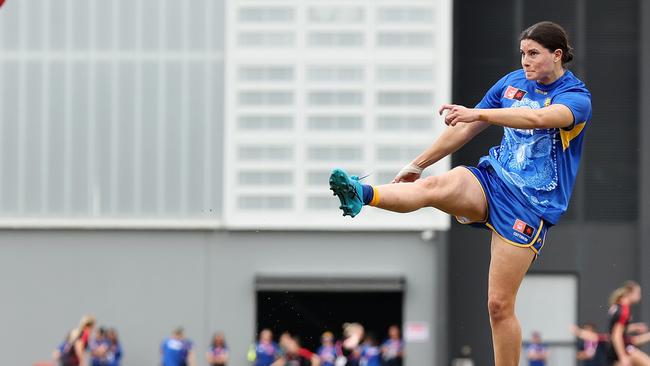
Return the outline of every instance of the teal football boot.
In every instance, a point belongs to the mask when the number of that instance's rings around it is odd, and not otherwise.
[[[329,182],[330,188],[339,199],[341,204],[339,208],[343,210],[343,216],[350,215],[348,216],[355,217],[360,212],[364,204],[362,199],[363,195],[363,190],[362,185],[359,181],[359,177],[355,176],[350,176],[343,170],[339,168],[335,168],[330,175]]]

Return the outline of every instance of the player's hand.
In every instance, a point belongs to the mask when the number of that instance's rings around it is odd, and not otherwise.
[[[620,357],[617,365],[620,366],[632,366],[632,363],[629,357],[625,356],[627,357],[621,358]]]
[[[635,331],[639,333],[644,333],[648,332],[648,328],[647,324],[641,322],[639,323],[635,323]]]
[[[420,178],[421,174],[423,170],[422,168],[412,163],[411,163],[406,166],[399,171],[391,183],[412,182]]]
[[[438,112],[441,116],[446,110],[445,123],[449,126],[454,126],[458,123],[470,123],[479,121],[480,117],[480,113],[475,109],[470,109],[460,105],[450,104],[445,104],[440,107]]]

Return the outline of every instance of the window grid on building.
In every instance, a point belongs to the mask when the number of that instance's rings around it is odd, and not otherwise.
[[[445,125],[434,117],[435,106],[449,101],[451,76],[451,1],[389,0],[378,3],[357,1],[326,3],[314,0],[267,0],[263,2],[229,0],[227,4],[226,75],[226,166],[224,175],[226,224],[235,227],[300,228],[336,228],[383,229],[446,228],[449,223],[448,216],[434,210],[422,210],[397,220],[390,213],[368,210],[352,223],[339,217],[338,200],[330,195],[327,179],[332,168],[340,166],[359,176],[370,175],[363,180],[372,184],[388,183],[400,169],[434,140]],[[442,173],[450,167],[446,158],[430,169],[427,174]],[[290,167],[291,179],[269,174]],[[275,152],[278,159],[271,159],[271,146],[292,154]],[[263,169],[259,174],[250,174],[252,168]]]

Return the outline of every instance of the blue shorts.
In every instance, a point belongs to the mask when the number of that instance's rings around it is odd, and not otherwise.
[[[529,248],[538,256],[543,246],[547,232],[552,225],[544,220],[536,213],[527,206],[517,197],[513,195],[491,166],[485,167],[466,167],[479,182],[485,196],[488,208],[487,217],[481,221],[471,221],[463,217],[455,217],[459,223],[492,230],[506,242],[514,246]]]

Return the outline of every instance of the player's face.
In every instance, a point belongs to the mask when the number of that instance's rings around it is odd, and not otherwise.
[[[529,39],[523,39],[520,44],[521,65],[528,80],[535,80],[543,82],[551,77],[555,69],[555,65],[560,62],[558,58],[558,51],[562,54],[559,50],[555,52],[550,51],[536,41]]]
[[[641,299],[641,288],[638,286],[636,286],[632,292],[630,298],[631,302],[634,303],[638,303]]]
[[[260,335],[260,340],[264,342],[270,342],[272,339],[272,333],[268,330],[263,330]]]

